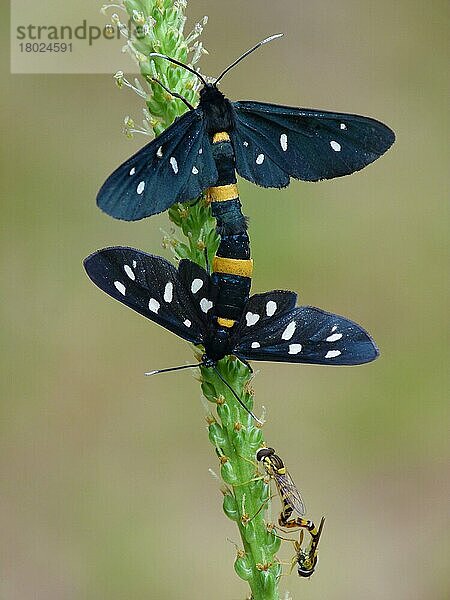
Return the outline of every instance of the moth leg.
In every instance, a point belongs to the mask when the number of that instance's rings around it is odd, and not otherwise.
[[[147,79],[161,86],[163,89],[174,97],[179,99],[191,110],[195,110],[194,106],[191,104],[180,94],[172,91],[168,88],[160,81],[157,78],[153,77],[149,78],[149,76]]]
[[[247,360],[241,357],[239,357],[239,360],[249,369],[250,373],[254,374],[253,373],[253,369],[250,364]]]
[[[209,276],[211,274],[210,269],[210,267],[208,255],[208,250],[206,246],[204,249],[204,253],[205,263],[206,269],[205,269]]]

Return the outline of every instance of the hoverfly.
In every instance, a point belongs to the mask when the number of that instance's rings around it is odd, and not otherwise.
[[[293,540],[293,542],[296,554],[293,560],[297,563],[297,569],[298,575],[305,578],[309,578],[314,572],[318,562],[318,546],[323,527],[325,520],[322,516],[318,529],[314,528],[309,530],[311,536],[311,540],[308,548],[304,549],[302,546],[304,532],[303,528],[300,532],[299,541]]]
[[[300,493],[281,459],[275,452],[274,448],[261,448],[256,455],[256,459],[263,464],[268,476],[274,480],[282,503],[282,508],[278,520],[279,526],[286,529],[301,528],[299,542],[293,540],[296,553],[295,559],[297,563],[299,576],[310,577],[314,571],[318,560],[317,549],[325,520],[323,516],[318,529],[311,520],[303,518],[306,512],[305,505]],[[302,546],[304,529],[309,531],[311,538],[310,546],[305,550]],[[292,518],[292,513],[297,513],[298,517]]]

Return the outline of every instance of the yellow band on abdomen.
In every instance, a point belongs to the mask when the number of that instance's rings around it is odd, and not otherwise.
[[[237,185],[235,184],[228,184],[223,186],[211,187],[206,190],[206,199],[208,203],[214,202],[218,202],[231,200],[239,197]]]
[[[236,275],[247,277],[251,277],[253,272],[253,259],[236,259],[221,257],[216,255],[213,260],[213,272],[220,273]]]
[[[233,327],[236,321],[232,320],[233,319],[228,319],[220,317],[217,318],[217,323],[222,326],[229,328]]]
[[[218,132],[213,135],[213,139],[212,141],[213,143],[217,143],[226,141],[230,141],[230,137],[229,137],[228,133],[224,132]]]

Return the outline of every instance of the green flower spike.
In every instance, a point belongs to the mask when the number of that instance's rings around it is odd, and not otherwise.
[[[278,585],[282,567],[275,557],[282,541],[266,526],[264,515],[270,500],[270,488],[267,482],[259,476],[255,462],[255,454],[264,443],[262,431],[245,410],[238,403],[231,392],[212,368],[200,367],[202,392],[207,400],[216,405],[217,419],[208,411],[209,438],[219,459],[221,477],[225,484],[223,488],[223,509],[227,517],[237,523],[244,549],[238,549],[234,565],[235,571],[240,578],[248,582],[253,600],[279,600]],[[143,127],[138,127],[130,116],[125,117],[124,132],[131,137],[135,132],[158,135],[186,110],[186,104],[172,96],[152,79],[157,79],[169,89],[182,95],[194,106],[198,101],[199,80],[193,74],[162,59],[148,56],[154,52],[162,53],[195,67],[205,50],[198,39],[207,21],[205,16],[186,37],[184,33],[186,0],[124,0],[122,5],[110,5],[115,10],[124,9],[125,19],[133,25],[129,30],[115,11],[111,18],[126,40],[125,49],[139,65],[142,80],[127,81],[122,71],[115,74],[118,87],[131,89],[145,100]],[[163,245],[170,248],[177,259],[187,258],[205,267],[205,249],[211,264],[219,242],[215,229],[215,223],[207,203],[201,198],[188,203],[174,205],[169,211],[170,221],[182,232],[184,241],[168,235],[164,237]],[[248,367],[233,357],[226,357],[219,362],[217,368],[220,374],[239,396],[249,410],[253,408],[252,376]],[[102,7],[104,13],[109,6]]]

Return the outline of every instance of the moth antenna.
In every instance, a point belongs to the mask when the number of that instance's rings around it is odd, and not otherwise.
[[[201,362],[194,364],[190,365],[186,365],[169,368],[162,369],[158,370],[154,370],[149,372],[143,373],[147,376],[151,376],[156,374],[163,373],[180,370],[194,368],[202,366],[205,363]]]
[[[162,58],[170,62],[187,70],[198,77],[204,85],[207,85],[207,82],[203,76],[190,66],[185,64],[178,60],[163,54],[157,53],[149,53],[148,57],[157,57]]]
[[[224,75],[250,54],[256,50],[260,47],[270,42],[283,36],[283,33],[279,33],[268,37],[261,41],[250,49],[244,53],[231,64],[220,74],[216,80],[214,86],[221,80]]]
[[[247,407],[242,401],[234,390],[231,386],[223,377],[220,373],[216,366],[213,366],[213,368],[219,378],[224,384],[232,393],[239,403],[245,410],[258,424],[262,426],[264,423],[257,418],[251,410],[247,408]]]
[[[151,77],[147,77],[148,82],[153,82],[159,85],[160,86],[167,92],[175,98],[177,98],[181,100],[190,110],[194,110],[194,106],[185,98],[182,95],[172,91],[167,87],[159,80],[157,78]]]

